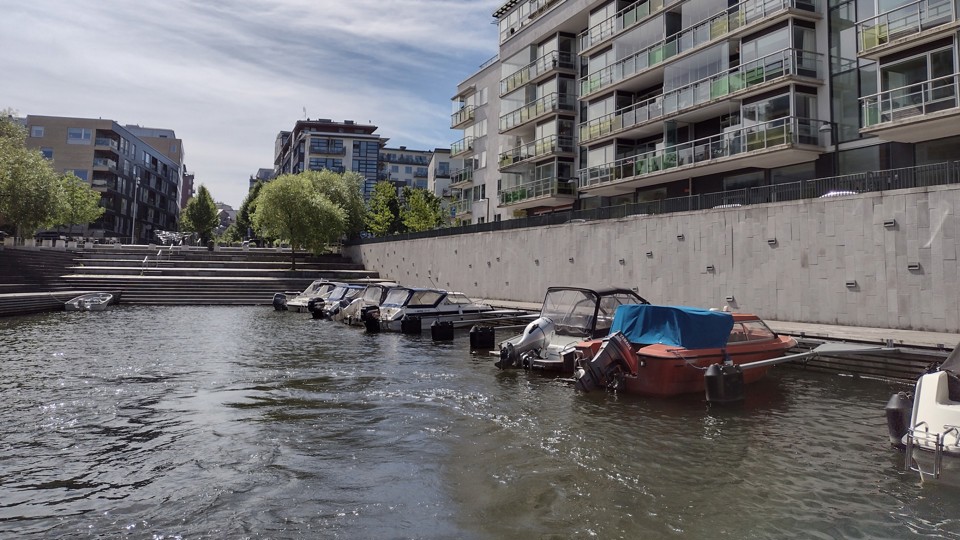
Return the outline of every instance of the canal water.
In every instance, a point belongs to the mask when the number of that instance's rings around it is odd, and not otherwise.
[[[960,538],[960,491],[925,483],[898,471],[903,459],[888,448],[882,407],[891,393],[905,386],[781,367],[749,390],[746,402],[734,407],[708,407],[700,395],[661,400],[597,393],[582,395],[560,382],[519,372],[497,372],[488,356],[470,355],[465,332],[446,345],[398,334],[368,335],[357,329],[265,307],[128,307],[102,313],[56,313],[0,320],[0,538],[521,538],[710,538]]]

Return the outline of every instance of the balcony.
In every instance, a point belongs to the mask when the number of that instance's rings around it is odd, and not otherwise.
[[[472,105],[467,105],[451,115],[451,129],[456,129],[471,122],[475,119],[475,114],[476,106]]]
[[[603,90],[617,88],[673,58],[718,41],[758,30],[777,23],[791,15],[800,15],[813,20],[821,18],[817,11],[819,0],[746,0],[731,8],[727,12],[716,15],[686,29],[674,36],[639,51],[611,65],[596,71],[580,79],[580,98],[584,99]],[[657,81],[643,81],[636,82],[637,87],[647,86]]]
[[[501,27],[500,36],[500,43],[502,44],[516,34],[520,29],[545,13],[550,5],[564,1],[565,0],[520,0],[518,9],[518,16],[515,23],[507,27]],[[507,13],[498,11],[493,17],[497,18]]]
[[[451,158],[463,155],[473,151],[473,147],[475,139],[476,138],[472,136],[468,136],[454,143],[451,145],[450,154]]]
[[[579,189],[592,195],[608,196],[632,192],[638,188],[693,177],[755,167],[766,169],[812,161],[825,151],[822,127],[830,124],[819,120],[794,117],[786,117],[687,142],[670,147],[579,170]]]
[[[568,178],[561,179],[552,177],[532,181],[515,186],[502,188],[499,194],[499,206],[518,210],[523,209],[546,206],[550,207],[566,205],[576,200],[576,180]]]
[[[862,58],[878,60],[881,56],[905,50],[946,36],[955,32],[958,27],[954,0],[920,0],[857,23],[858,56]]]
[[[574,155],[575,149],[572,137],[552,135],[512,149],[499,155],[499,170],[506,170],[535,159],[564,154]]]
[[[572,74],[575,70],[574,55],[568,52],[552,51],[516,71],[500,81],[500,93],[501,97],[529,83],[533,83],[561,70]]]
[[[93,163],[94,169],[102,168],[106,168],[116,172],[118,164],[116,160],[105,158],[94,158]]]
[[[576,95],[551,93],[500,117],[499,126],[500,133],[507,133],[528,123],[557,112],[564,111],[574,112],[577,104]]]
[[[119,143],[115,140],[110,138],[104,137],[97,137],[95,140],[95,146],[109,148],[117,152],[119,148]]]
[[[472,213],[472,208],[473,200],[458,200],[451,204],[450,208],[451,218],[458,219],[462,219],[470,217]]]
[[[665,6],[673,3],[678,0],[640,0],[619,11],[613,16],[597,24],[578,35],[580,55],[589,55],[592,49],[601,45],[616,35],[635,26],[661,11]]]
[[[464,167],[466,168],[459,169],[455,171],[450,175],[451,179],[450,187],[455,189],[469,186],[473,181],[474,167]]]
[[[917,142],[936,139],[960,134],[960,104],[957,99],[960,94],[960,74],[954,74],[911,85],[902,87],[861,98],[862,123],[861,133],[875,135],[885,140],[899,142]]]
[[[730,100],[744,98],[796,80],[808,83],[823,82],[823,55],[797,49],[786,49],[706,78],[581,124],[578,129],[581,144],[596,142],[614,136],[626,134],[635,137],[653,135],[662,131],[661,123],[664,119],[691,111],[698,111],[697,117],[690,120],[697,121],[728,112]]]
[[[346,154],[345,148],[331,148],[327,146],[309,146],[309,154],[333,155],[337,155],[342,156]]]

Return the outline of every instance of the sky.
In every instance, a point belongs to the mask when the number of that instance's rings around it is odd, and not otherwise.
[[[187,169],[196,174],[195,187],[204,183],[216,200],[238,207],[247,193],[249,177],[260,168],[272,168],[274,143],[278,131],[292,129],[296,121],[305,117],[373,123],[390,146],[422,150],[446,148],[460,136],[449,128],[455,87],[497,53],[497,31],[492,14],[504,0],[280,0],[252,1],[166,0],[162,2],[103,0],[0,0],[0,110],[12,109],[21,116],[39,115],[110,119],[125,125],[172,129],[183,142]]]

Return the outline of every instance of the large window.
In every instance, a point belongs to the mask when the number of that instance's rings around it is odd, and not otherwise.
[[[67,144],[91,144],[92,136],[92,130],[85,128],[68,128],[67,139]]]
[[[42,126],[32,126],[31,129],[31,137],[36,138],[40,138],[44,137],[44,127]]]
[[[52,148],[44,147],[40,149],[43,156],[45,158],[52,161],[54,152]]]

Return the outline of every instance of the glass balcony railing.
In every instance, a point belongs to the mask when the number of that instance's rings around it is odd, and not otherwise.
[[[501,132],[507,131],[546,114],[562,110],[573,111],[575,110],[577,102],[576,96],[569,94],[564,94],[552,93],[527,104],[513,111],[501,116],[499,123]]]
[[[346,151],[343,147],[338,148],[326,146],[309,146],[309,153],[312,154],[340,155],[345,155]]]
[[[469,136],[456,142],[451,145],[451,157],[455,156],[460,155],[473,150],[473,146],[475,137]]]
[[[450,176],[451,180],[451,185],[454,185],[463,183],[472,182],[474,174],[474,170],[471,166],[454,171]]]
[[[573,137],[552,135],[512,149],[502,153],[499,156],[499,167],[503,168],[529,160],[558,153],[571,153],[575,152]]]
[[[673,168],[694,165],[718,159],[762,151],[779,146],[797,144],[823,147],[821,127],[831,125],[821,120],[795,117],[785,117],[711,136],[679,144],[658,150],[620,159],[614,162],[586,168],[579,171],[579,185],[581,189],[603,185],[627,179],[661,172]]]
[[[500,81],[500,95],[502,96],[553,70],[560,69],[564,69],[571,70],[575,69],[574,55],[568,52],[552,51],[516,71]]]
[[[471,214],[473,201],[471,200],[458,200],[454,202],[450,205],[451,213],[451,217],[455,218]]]
[[[93,167],[106,167],[112,169],[117,169],[117,161],[105,158],[94,158],[93,163]]]
[[[678,0],[640,0],[622,9],[613,16],[591,27],[578,35],[580,50],[584,51],[609,39],[615,35],[633,27],[663,9],[664,5],[669,5]]]
[[[540,179],[510,187],[503,187],[499,193],[499,204],[502,206],[520,203],[528,200],[559,196],[576,196],[576,179],[551,177]]]
[[[547,7],[552,4],[564,1],[565,0],[521,0],[518,4],[516,16],[512,17],[513,24],[507,25],[501,24],[500,31],[500,42],[501,44],[514,35],[523,25],[528,23],[535,19],[545,12]]]
[[[579,80],[581,98],[628,79],[673,57],[691,50],[711,41],[717,40],[763,19],[792,8],[816,12],[819,0],[745,0],[725,12],[709,18],[680,32],[676,35],[637,52],[611,65],[591,73]]]
[[[789,76],[802,76],[817,79],[823,79],[823,54],[796,49],[785,49],[712,76],[697,81],[655,97],[629,106],[612,113],[581,124],[578,129],[581,142],[589,142],[603,137],[694,108],[709,102],[726,99],[747,89]]]
[[[95,146],[104,146],[109,147],[115,150],[117,150],[119,146],[118,142],[112,139],[104,137],[98,137],[95,141]]]
[[[924,30],[954,21],[956,17],[954,0],[920,0],[857,23],[858,52],[864,52],[887,44],[895,40],[918,34]]]
[[[960,74],[954,74],[915,84],[901,87],[861,98],[862,126],[868,128],[958,107],[958,95],[960,95]]]
[[[466,122],[474,120],[476,107],[473,105],[467,105],[451,115],[451,127],[453,128]]]

